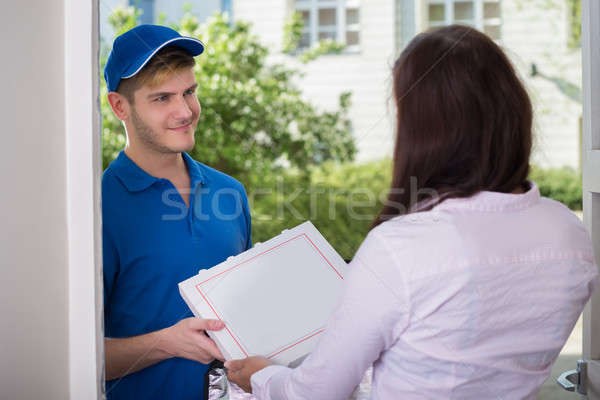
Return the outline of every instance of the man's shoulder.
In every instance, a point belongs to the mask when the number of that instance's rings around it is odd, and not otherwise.
[[[219,188],[231,188],[245,192],[243,184],[231,176],[225,173],[211,167],[196,160],[192,159],[196,166],[199,168],[209,184]]]
[[[122,185],[116,173],[115,169],[111,163],[106,169],[103,174],[102,179],[102,187],[103,195],[105,191],[109,191],[117,189],[122,188]]]
[[[123,207],[131,202],[135,200],[127,189],[124,183],[121,179],[117,171],[111,163],[103,173],[101,185],[102,211],[103,215],[105,218],[111,215],[120,215]]]

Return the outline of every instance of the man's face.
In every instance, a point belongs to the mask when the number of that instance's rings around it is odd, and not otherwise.
[[[135,142],[149,149],[162,153],[178,153],[184,151],[190,151],[194,146],[194,133],[198,122],[200,107],[196,94],[197,85],[192,68],[186,68],[173,73],[164,83],[152,88],[146,85],[135,91],[134,96],[134,104],[131,108],[131,120],[134,130]]]

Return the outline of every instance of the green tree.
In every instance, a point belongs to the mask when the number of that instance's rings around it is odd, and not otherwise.
[[[264,241],[309,219],[344,259],[351,259],[368,232],[372,222],[379,212],[387,195],[391,179],[391,159],[383,159],[362,164],[329,162],[312,169],[308,177],[293,169],[289,169],[283,174],[272,176],[261,185],[261,190],[250,193],[250,204],[252,212],[253,238],[256,242]]]
[[[188,11],[179,22],[171,25],[183,35],[195,37],[206,43],[205,53],[196,58],[195,74],[199,85],[197,92],[202,109],[196,135],[196,147],[190,152],[194,158],[236,177],[250,187],[261,182],[264,176],[270,175],[286,166],[296,167],[303,171],[328,161],[349,161],[353,159],[356,149],[351,133],[351,125],[347,115],[350,104],[350,93],[340,94],[338,110],[322,110],[302,98],[302,93],[298,85],[299,72],[280,64],[268,64],[266,60],[269,54],[268,50],[251,31],[249,23],[237,21],[232,23],[218,13],[202,24]],[[102,95],[104,167],[113,159],[124,144],[123,128],[112,112],[106,100],[106,89],[103,81]],[[109,20],[118,34],[130,28],[138,16],[134,7],[117,9]]]

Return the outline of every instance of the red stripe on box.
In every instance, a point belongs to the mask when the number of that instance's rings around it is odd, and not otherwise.
[[[230,335],[245,355],[247,357],[249,356],[233,335],[227,326],[222,320],[210,303],[199,288],[197,288],[201,295],[215,314],[219,320],[223,323],[225,328]]]
[[[321,329],[313,334],[283,349],[268,357],[266,358],[270,359],[274,357],[284,351],[289,349],[294,346],[309,339],[314,336],[323,332],[324,330],[325,329]]]
[[[343,278],[340,273],[336,270],[328,259],[324,256],[320,250],[306,234],[304,234],[313,246],[325,260],[340,278],[343,280]]]

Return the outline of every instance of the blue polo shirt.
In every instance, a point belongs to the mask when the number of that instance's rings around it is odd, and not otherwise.
[[[196,274],[199,269],[209,268],[251,247],[251,223],[248,203],[244,187],[233,178],[198,162],[183,152],[191,182],[189,209],[170,180],[153,177],[137,166],[125,153],[121,152],[105,171],[102,182],[104,303],[105,337],[122,338],[144,334],[171,326],[184,318],[193,316],[178,292],[178,283]],[[107,399],[202,399],[206,365],[186,359],[171,358],[117,380],[106,381]]]

